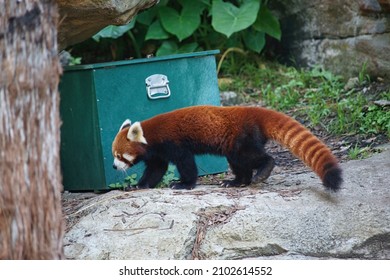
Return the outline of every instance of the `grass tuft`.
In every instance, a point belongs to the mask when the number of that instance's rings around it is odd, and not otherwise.
[[[321,126],[329,133],[337,135],[346,134],[362,134],[366,135],[385,134],[390,139],[390,106],[380,106],[374,103],[373,98],[367,90],[372,82],[367,76],[364,64],[358,78],[359,82],[354,88],[346,87],[345,81],[340,77],[320,67],[315,67],[309,70],[284,66],[277,63],[248,58],[244,61],[233,60],[233,62],[227,60],[222,70],[224,76],[230,77],[231,82],[223,86],[222,90],[233,90],[243,95],[248,103],[258,103],[290,114],[297,118],[308,120],[311,126]],[[390,91],[388,87],[386,92],[375,92],[375,100],[390,100]]]

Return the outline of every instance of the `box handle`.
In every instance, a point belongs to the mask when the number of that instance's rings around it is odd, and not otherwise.
[[[155,74],[150,76],[145,79],[147,94],[150,99],[155,99],[168,98],[171,94],[169,86],[169,82],[168,77],[162,74]]]

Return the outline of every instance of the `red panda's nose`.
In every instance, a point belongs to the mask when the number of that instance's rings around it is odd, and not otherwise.
[[[116,171],[117,167],[115,164],[114,165],[113,163],[113,167]]]

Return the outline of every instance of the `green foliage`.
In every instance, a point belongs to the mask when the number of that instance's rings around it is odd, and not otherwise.
[[[138,183],[137,174],[135,173],[128,176],[125,178],[123,183],[118,182],[109,185],[109,188],[116,189],[124,189],[131,186],[136,186]],[[156,187],[161,188],[168,187],[172,181],[175,181],[179,179],[175,174],[175,168],[174,166],[170,164],[166,173],[163,177],[161,181]]]
[[[154,53],[158,56],[210,49],[219,49],[223,51],[233,47],[258,53],[264,49],[267,34],[279,40],[282,36],[278,20],[272,14],[266,6],[267,0],[232,0],[228,1],[216,0],[165,0],[141,13],[131,22],[124,26],[109,26],[92,37],[97,41],[104,39],[117,39],[114,47],[110,47],[109,52],[119,52],[130,40],[133,52],[130,56],[137,57]],[[124,58],[116,53],[111,55],[117,59]]]
[[[135,23],[135,21],[131,21],[129,24],[121,26],[116,26],[110,25],[103,29],[98,33],[93,36],[93,39],[97,41],[100,41],[100,39],[105,38],[110,38],[115,39],[120,37],[134,27]]]
[[[272,37],[279,40],[281,39],[281,35],[280,26],[278,21],[273,15],[266,7],[266,6],[262,5],[260,9],[256,20],[253,26],[253,27],[256,31],[266,33]]]
[[[135,173],[131,175],[126,177],[124,181],[127,185],[134,186],[138,184],[137,175],[136,173]]]
[[[179,10],[174,9],[173,7],[165,6],[160,6],[158,13],[159,16],[154,23],[158,23],[161,22],[160,26],[161,25],[165,31],[177,37],[180,42],[185,39],[191,36],[200,25],[200,14],[203,9],[203,3],[199,2],[195,2],[190,0],[182,0],[181,2],[182,8]],[[150,39],[155,39],[157,38],[150,37]],[[196,3],[195,7],[194,8],[193,3]],[[201,5],[198,4],[201,3]]]
[[[294,115],[300,119],[308,119],[313,126],[321,126],[331,133],[338,134],[362,134],[366,135],[383,133],[390,138],[390,112],[389,107],[377,105],[372,102],[370,96],[359,88],[348,90],[344,89],[345,84],[342,78],[331,73],[319,67],[308,70],[268,63],[261,61],[250,62],[246,59],[244,63],[238,65],[239,72],[231,73],[235,77],[227,90],[242,92],[247,96],[246,92],[248,87],[252,88],[251,91],[256,93],[258,101],[262,101],[265,105]],[[390,92],[388,91],[376,96],[376,100],[390,100]],[[362,68],[364,73],[364,65]]]
[[[348,157],[353,160],[358,159],[359,155],[361,152],[361,148],[358,147],[356,143],[355,146],[352,148],[348,150]]]
[[[376,152],[370,149],[370,147],[359,147],[356,143],[354,147],[349,149],[348,151],[348,155],[349,159],[353,160],[360,159],[368,158],[372,152]]]
[[[173,41],[164,41],[161,46],[157,51],[156,54],[157,56],[161,56],[173,54],[185,53],[189,53],[193,52],[197,49],[198,45],[195,43],[191,43],[180,46],[175,42]]]
[[[137,174],[135,173],[125,178],[123,183],[118,182],[109,185],[109,188],[114,189],[124,189],[130,186],[136,186],[138,182],[137,178]]]
[[[368,74],[367,73],[367,62],[364,62],[362,65],[360,72],[359,70],[358,79],[359,83],[362,84],[365,82],[370,82],[370,78]]]
[[[330,121],[328,128],[335,133],[345,133],[345,132],[361,134],[373,134],[384,133],[390,136],[390,110],[372,103],[360,92],[348,92],[342,94],[341,97],[336,105],[336,117]]]
[[[75,57],[71,56],[70,59],[69,65],[72,66],[76,65],[80,65],[81,63],[82,58],[80,57]]]
[[[215,30],[229,37],[234,33],[245,29],[252,25],[256,20],[257,16],[260,6],[260,1],[256,0],[249,0],[245,1],[238,7],[228,2],[224,2],[221,0],[213,0],[212,3],[211,13],[212,15],[212,25]]]

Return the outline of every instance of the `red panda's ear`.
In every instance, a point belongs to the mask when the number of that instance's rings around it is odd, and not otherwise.
[[[143,130],[141,126],[140,122],[135,122],[134,124],[130,126],[127,136],[127,137],[130,141],[143,143],[146,144],[147,144],[147,142],[143,134]]]
[[[121,126],[119,130],[120,131],[125,128],[130,127],[131,123],[132,122],[128,119],[126,119]]]

